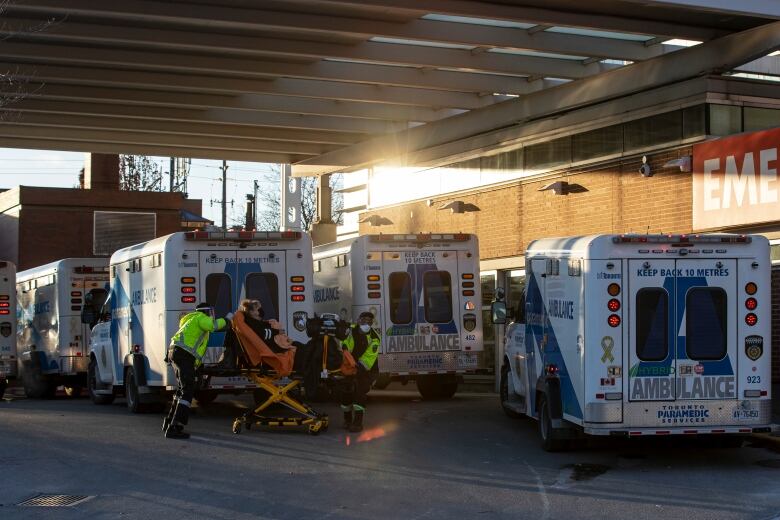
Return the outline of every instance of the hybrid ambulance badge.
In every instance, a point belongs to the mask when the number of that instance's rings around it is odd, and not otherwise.
[[[614,362],[614,357],[612,353],[614,346],[614,339],[609,336],[604,336],[601,341],[601,345],[603,350],[603,354],[601,358],[602,363],[610,362]]]
[[[760,358],[763,353],[763,337],[756,335],[752,335],[745,338],[745,352],[747,356],[750,360],[755,361]]]

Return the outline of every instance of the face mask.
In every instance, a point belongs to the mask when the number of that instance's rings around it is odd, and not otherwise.
[[[370,325],[366,324],[360,324],[359,329],[365,334],[367,334],[368,333],[370,329]]]

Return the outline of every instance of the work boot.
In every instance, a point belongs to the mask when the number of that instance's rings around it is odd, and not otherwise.
[[[350,432],[359,432],[363,430],[363,423],[364,411],[360,410],[356,410],[354,413],[354,417],[349,429]]]
[[[169,428],[165,432],[165,437],[173,439],[186,439],[190,438],[190,434],[183,431],[183,425],[174,423],[169,426]]]
[[[349,411],[344,411],[343,414],[343,423],[342,427],[347,430],[350,430],[352,423],[352,412],[351,410]]]

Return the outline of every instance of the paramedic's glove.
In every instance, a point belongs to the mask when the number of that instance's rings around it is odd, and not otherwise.
[[[234,317],[234,313],[230,312],[229,312],[225,315],[224,319],[230,321],[232,321]]]

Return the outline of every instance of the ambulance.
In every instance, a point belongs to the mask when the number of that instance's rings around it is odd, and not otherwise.
[[[199,302],[209,302],[215,309],[216,317],[221,318],[237,309],[244,297],[261,301],[267,319],[277,319],[293,340],[308,342],[304,323],[313,314],[312,289],[312,249],[310,236],[299,232],[217,232],[197,231],[176,233],[116,251],[110,259],[111,282],[109,299],[103,309],[94,308],[85,313],[84,322],[98,321],[92,330],[93,343],[89,356],[89,388],[92,399],[96,404],[110,404],[118,393],[126,395],[128,409],[135,413],[149,411],[159,407],[166,393],[176,389],[175,375],[165,359],[171,337],[178,331],[180,317],[193,311]],[[253,390],[258,386],[243,377],[209,377],[195,396],[202,403],[211,401],[220,393]],[[223,351],[225,331],[210,334],[208,350],[204,358],[204,370],[214,365]]]
[[[634,437],[664,435],[724,435],[722,445],[740,445],[743,434],[770,431],[771,415],[770,255],[768,241],[762,236],[719,234],[695,235],[607,235],[544,239],[531,242],[526,253],[527,282],[524,297],[506,331],[506,348],[501,371],[500,392],[502,408],[510,416],[526,415],[538,419],[544,448],[553,451],[584,434]],[[501,301],[493,305],[493,320],[500,323],[506,308]]]
[[[477,236],[469,234],[379,234],[362,236],[316,247],[314,251],[314,308],[316,312],[336,313],[344,319],[355,322],[362,311],[371,311],[375,317],[374,327],[381,335],[379,366],[380,376],[377,386],[382,387],[394,380],[407,381],[414,380],[421,395],[426,399],[449,398],[457,391],[459,374],[475,372],[485,367],[482,338],[481,291],[479,280],[479,253]]]
[[[12,262],[0,261],[0,398],[1,400],[9,381],[16,378],[18,373],[17,362],[16,335],[16,290],[15,286],[16,270],[15,266]]]
[[[85,302],[103,302],[108,294],[108,260],[104,258],[68,258],[17,273],[16,282],[17,316],[17,348],[22,380],[26,396],[36,398],[52,398],[59,386],[64,386],[67,395],[77,397],[86,384],[90,334],[90,329],[81,322],[80,317]]]

